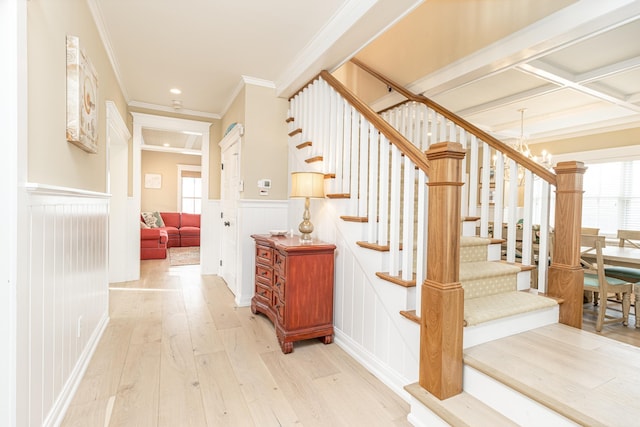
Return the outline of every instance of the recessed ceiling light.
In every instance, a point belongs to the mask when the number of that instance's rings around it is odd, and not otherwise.
[[[168,143],[164,143],[163,146],[166,147],[170,147],[170,144]]]
[[[183,92],[179,89],[178,88],[174,88],[170,89],[170,91],[173,95],[174,94],[178,95],[182,93]]]

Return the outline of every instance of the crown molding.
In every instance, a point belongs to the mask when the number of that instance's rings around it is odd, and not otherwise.
[[[249,76],[242,75],[241,77],[244,84],[248,84],[258,86],[274,89],[276,88],[275,83],[272,81],[253,77]]]
[[[130,101],[128,104],[129,107],[139,108],[152,110],[172,113],[186,115],[211,119],[221,119],[221,115],[216,113],[212,113],[186,109],[175,109],[171,107],[156,104],[148,103],[137,101]]]
[[[267,80],[253,77],[249,76],[241,75],[241,79],[235,87],[228,99],[221,113],[219,113],[219,116],[224,117],[235,100],[243,88],[248,84],[267,88],[276,89],[276,84],[272,81]]]
[[[128,93],[122,79],[119,65],[110,42],[110,37],[105,24],[102,12],[97,0],[87,0],[87,3],[96,26],[103,45],[112,67],[117,81],[126,103],[130,101]]]

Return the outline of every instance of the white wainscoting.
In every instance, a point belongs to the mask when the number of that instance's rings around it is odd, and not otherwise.
[[[238,229],[240,256],[236,272],[236,278],[239,284],[238,292],[235,296],[235,301],[238,306],[249,306],[254,292],[255,248],[255,244],[250,235],[255,234],[268,234],[268,230],[281,229],[287,229],[288,219],[288,200],[238,200]]]
[[[312,221],[320,239],[336,244],[334,299],[334,318],[335,342],[405,400],[409,401],[409,394],[402,388],[406,385],[417,381],[418,377],[420,339],[418,326],[400,315],[399,311],[410,309],[415,305],[415,289],[402,287],[375,277],[375,273],[382,270],[385,254],[361,248],[356,244],[364,224],[346,222],[339,219],[342,201],[323,200],[311,206]]]
[[[18,257],[25,259],[19,262],[21,270],[18,297],[17,341],[18,425],[40,426],[59,425],[108,320],[108,225],[109,199],[107,194],[30,184],[23,189],[26,208],[26,233],[21,239]]]

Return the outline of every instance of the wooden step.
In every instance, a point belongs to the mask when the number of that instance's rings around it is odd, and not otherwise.
[[[407,392],[431,411],[448,424],[452,426],[516,426],[518,425],[471,395],[465,392],[444,400],[440,400],[421,387],[417,382],[404,387]]]
[[[294,117],[289,117],[284,121],[287,123],[293,122],[294,121]]]
[[[323,160],[323,156],[315,156],[305,160],[306,163],[311,164],[309,163],[322,162]]]
[[[324,175],[324,179],[334,179],[336,178],[336,174],[334,173],[327,173],[325,174]]]
[[[288,133],[289,137],[292,137],[298,134],[302,133],[302,129],[300,128],[298,128]]]
[[[312,146],[312,142],[311,141],[307,141],[297,145],[296,148],[299,149],[303,149],[303,148]]]
[[[357,241],[356,244],[361,247],[381,252],[387,252],[391,249],[389,244],[385,245],[380,245],[375,243],[371,243],[362,241]],[[400,244],[400,248],[398,249],[402,250],[402,244]]]
[[[393,276],[388,273],[384,272],[375,272],[376,276],[382,279],[403,287],[415,287],[416,285],[415,274],[413,274],[412,280],[403,280],[401,274],[397,276]]]
[[[352,222],[367,223],[368,221],[368,217],[347,216],[340,216],[341,219],[348,222]]]
[[[638,378],[634,373],[640,372],[640,349],[618,342],[597,334],[560,324],[553,324],[464,349],[464,363],[484,375],[565,417],[580,425],[597,426],[624,426],[637,425],[640,418],[640,406],[637,402]],[[504,399],[502,405],[513,407],[513,399]],[[527,411],[519,411],[523,417]],[[478,393],[487,394],[484,389]]]
[[[351,197],[349,193],[335,193],[331,194],[327,194],[324,196],[330,199],[347,199]]]
[[[416,315],[416,310],[403,310],[399,312],[402,316],[419,325],[420,323],[420,317]]]

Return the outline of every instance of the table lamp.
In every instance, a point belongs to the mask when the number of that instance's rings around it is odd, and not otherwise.
[[[292,181],[290,198],[305,198],[305,207],[303,215],[303,220],[298,227],[301,234],[300,240],[304,243],[312,241],[311,234],[313,231],[313,226],[310,220],[310,198],[324,198],[324,174],[316,172],[293,172],[291,176]]]

